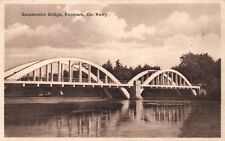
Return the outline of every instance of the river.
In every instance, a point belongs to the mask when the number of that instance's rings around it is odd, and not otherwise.
[[[58,97],[5,97],[5,136],[8,137],[220,137],[221,125],[220,113],[221,106],[220,102],[213,101],[169,100],[110,100],[98,98]]]

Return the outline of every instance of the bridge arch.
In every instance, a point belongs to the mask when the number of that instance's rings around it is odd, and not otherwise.
[[[82,72],[87,73],[88,73],[88,79],[93,79],[98,81],[95,83],[105,83],[100,80],[100,73],[104,74],[105,76],[105,81],[107,81],[107,83],[110,79],[110,83],[119,84],[121,84],[118,79],[114,77],[111,73],[101,66],[94,63],[90,61],[84,59],[76,58],[50,58],[52,59],[48,59],[30,62],[31,63],[26,63],[8,70],[5,73],[5,81],[11,81],[9,80],[19,81],[24,76],[38,69],[43,67],[49,68],[48,65],[52,65],[54,63],[58,63],[59,65],[58,64],[59,73],[62,73],[60,72],[61,68],[61,65],[59,64],[69,64],[69,81],[73,80],[72,79],[71,76],[71,71],[72,65],[77,64],[74,66],[79,69],[79,73],[82,73]],[[127,90],[124,87],[120,88],[120,89],[125,97],[129,100],[130,96]],[[91,73],[91,68],[93,68],[97,69],[97,77],[95,74]],[[87,65],[88,67],[88,71],[87,69],[83,67],[83,65]],[[83,74],[81,74],[81,75],[79,74],[79,82]],[[57,76],[60,77],[60,75]]]
[[[192,84],[188,81],[186,77],[179,72],[175,70],[171,69],[163,69],[165,70],[161,70],[157,71],[154,73],[149,77],[141,84],[144,86],[149,84],[156,85],[154,84],[158,85],[166,85],[185,86],[189,86],[191,89],[193,94],[196,95],[197,95],[196,91],[190,87],[192,87]],[[157,80],[155,79],[160,79],[160,75],[163,82],[164,83],[160,84],[159,81],[157,84]],[[142,89],[141,92],[142,94],[142,91],[145,89]]]
[[[140,86],[135,86],[135,90],[132,91],[135,93],[131,93],[131,96],[134,97],[138,98],[142,98],[142,96],[141,95],[144,89],[144,88],[148,87],[153,88],[166,88],[170,89],[171,88],[175,88],[179,94],[178,88],[179,89],[191,89],[193,94],[196,95],[197,95],[196,90],[195,92],[194,88],[199,89],[199,87],[197,86],[192,86],[192,84],[188,81],[186,77],[184,76],[179,72],[175,70],[171,69],[165,69],[163,70],[147,70],[142,72],[138,74],[129,81],[128,84],[130,84],[138,85]],[[134,81],[136,81],[139,80],[139,82],[135,84],[134,83]]]
[[[152,70],[154,69],[150,70],[147,70],[140,73],[139,73],[131,79],[128,83],[129,84],[133,84],[134,82],[135,81],[143,77],[148,74],[150,74],[150,75],[158,70]]]
[[[146,78],[145,82],[142,84],[145,85],[149,83],[153,80],[155,80],[153,79],[157,77],[155,76],[160,76],[158,75],[163,74],[164,77],[168,77],[170,79],[175,80],[168,76],[168,73],[173,73],[177,75],[183,79],[183,81],[184,79],[186,83],[190,86],[191,86],[191,83],[184,77],[186,76],[184,76],[179,72],[175,70],[171,69],[164,69],[166,70],[161,70],[157,71],[154,73],[147,79]]]
[[[16,66],[5,71],[4,76],[5,79],[7,79],[7,78],[21,70],[26,68],[34,64],[34,63],[41,62],[39,61],[33,61],[31,62],[25,63],[18,66]]]

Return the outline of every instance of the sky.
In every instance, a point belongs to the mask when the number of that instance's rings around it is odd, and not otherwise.
[[[100,65],[109,60],[114,63],[118,58],[123,65],[134,66],[147,64],[153,66],[159,66],[164,69],[180,64],[180,55],[190,52],[197,53],[207,53],[215,59],[220,58],[220,43],[221,37],[220,28],[220,5],[218,4],[197,3],[193,4],[165,4],[79,4],[59,5],[53,4],[49,5],[45,4],[9,4],[5,6],[5,69],[27,62],[42,59],[57,57],[70,57],[87,59]],[[71,13],[107,13],[107,17],[101,16],[65,16],[61,17],[49,16],[22,16],[22,13],[49,13],[47,12],[64,13],[66,12]]]

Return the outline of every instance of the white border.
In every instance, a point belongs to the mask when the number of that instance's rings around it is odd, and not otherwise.
[[[1,101],[0,108],[0,141],[16,141],[14,140],[28,141],[33,140],[31,141],[44,140],[42,141],[52,140],[56,141],[60,140],[93,140],[106,141],[104,140],[110,141],[119,140],[132,141],[141,140],[145,141],[150,140],[165,141],[171,141],[175,140],[180,141],[187,141],[191,140],[198,141],[220,141],[225,140],[225,128],[224,130],[225,124],[225,95],[224,97],[225,89],[225,85],[224,87],[225,82],[224,77],[225,79],[224,69],[225,71],[225,64],[223,60],[225,59],[225,42],[224,44],[225,36],[224,37],[225,30],[224,26],[225,16],[224,12],[225,8],[225,1],[223,0],[47,0],[0,0],[0,55],[0,81],[3,83],[0,83],[0,91],[1,89],[0,98],[0,103]],[[116,3],[120,4],[125,3],[133,4],[142,3],[193,3],[219,3],[221,6],[221,61],[222,65],[221,72],[221,86],[222,84],[221,99],[221,138],[60,138],[50,138],[35,138],[20,138],[5,138],[4,135],[4,78],[3,80],[4,72],[4,5],[7,4],[73,4],[71,3],[75,4],[100,3],[112,3],[116,4]]]

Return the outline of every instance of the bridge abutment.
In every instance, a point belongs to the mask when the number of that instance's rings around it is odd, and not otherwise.
[[[134,86],[131,87],[130,98],[133,99],[143,99],[143,97],[141,95],[142,90],[141,85],[141,81],[137,80],[135,81],[134,82]]]

